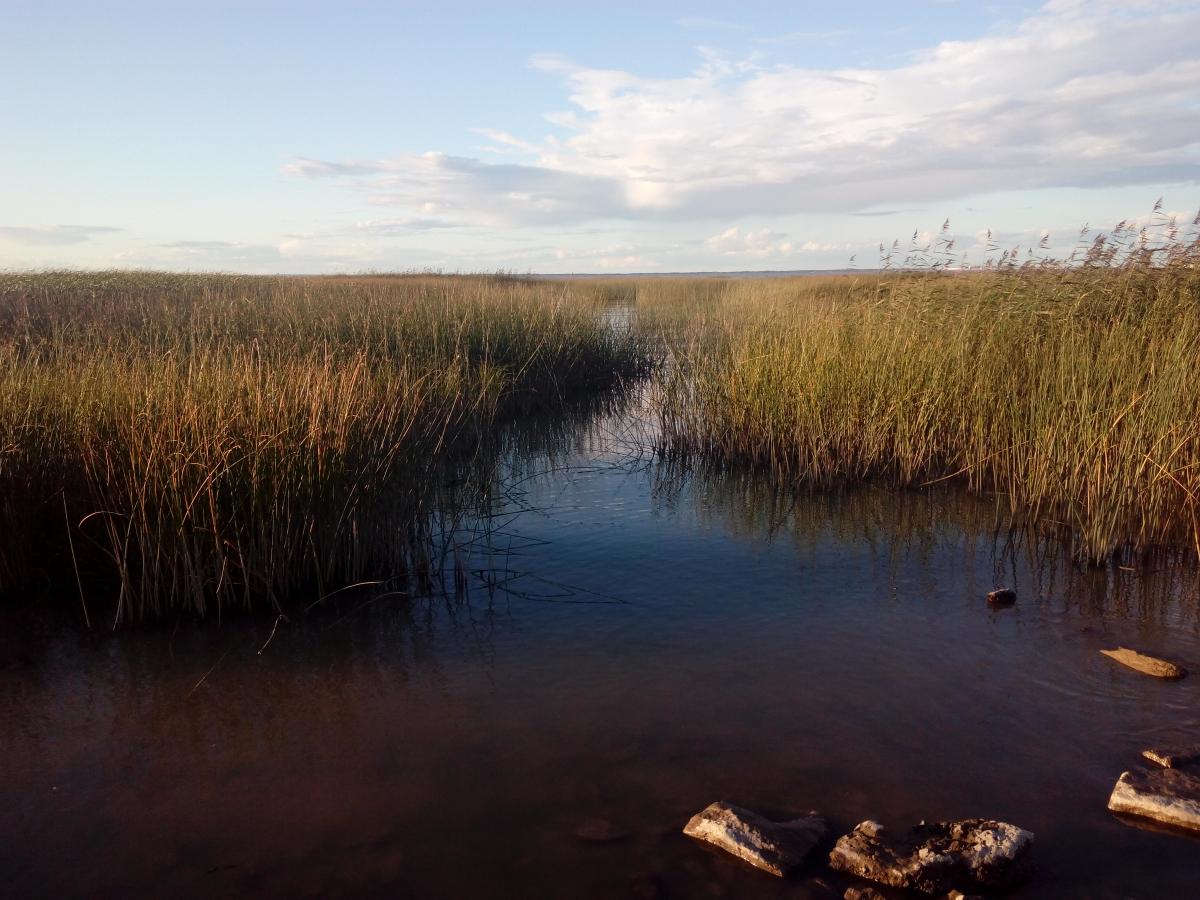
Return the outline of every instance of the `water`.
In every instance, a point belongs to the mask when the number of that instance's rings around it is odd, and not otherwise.
[[[1200,895],[1200,841],[1120,822],[1104,809],[1113,782],[1149,743],[1200,740],[1200,676],[1166,684],[1120,668],[1097,651],[1124,642],[1200,668],[1200,610],[1193,575],[1171,571],[1077,570],[1055,558],[1053,546],[995,531],[991,504],[952,492],[792,496],[754,477],[679,474],[639,450],[638,419],[614,413],[581,429],[553,452],[517,436],[492,517],[459,531],[456,559],[467,590],[409,600],[348,593],[312,616],[278,623],[272,618],[200,628],[172,623],[103,638],[47,623],[0,680],[0,890],[6,896],[827,897],[848,883],[816,864],[792,880],[775,880],[681,836],[686,818],[716,798],[776,814],[821,809],[839,834],[868,817],[899,825],[925,819],[995,816],[1035,831],[1038,870],[1021,897],[1184,898]],[[982,595],[997,584],[1014,585],[1021,599],[1012,609],[989,610]],[[603,819],[625,838],[598,844],[575,835],[591,819]]]

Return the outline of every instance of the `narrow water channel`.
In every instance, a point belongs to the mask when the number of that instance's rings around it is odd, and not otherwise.
[[[976,816],[1001,818],[1036,832],[1037,873],[1019,897],[1182,898],[1200,896],[1200,841],[1122,823],[1104,809],[1113,783],[1147,745],[1200,738],[1200,675],[1168,684],[1121,669],[1098,651],[1125,642],[1200,668],[1200,606],[1194,573],[1172,570],[1076,569],[1043,543],[996,531],[990,501],[958,494],[876,491],[793,496],[750,476],[681,473],[650,455],[641,412],[625,408],[582,423],[552,450],[515,448],[497,486],[494,513],[457,534],[460,590],[413,598],[356,596],[305,618],[143,628],[104,638],[44,623],[26,655],[0,675],[0,894],[11,897],[358,896],[419,897],[827,897],[844,883],[818,866],[796,879],[774,879],[692,842],[679,831],[690,815],[719,798],[774,814],[820,809],[839,834],[866,817],[896,824]],[[989,610],[982,595],[999,583],[1017,588],[1020,601],[1010,609]]]

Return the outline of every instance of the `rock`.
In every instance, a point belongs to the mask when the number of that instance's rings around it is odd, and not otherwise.
[[[1121,647],[1115,650],[1101,650],[1101,653],[1129,667],[1148,675],[1168,679],[1176,679],[1184,677],[1187,673],[1185,669],[1173,663],[1154,657],[1145,655],[1127,648]]]
[[[1200,831],[1200,777],[1172,768],[1149,771],[1125,771],[1118,780],[1109,799],[1108,808],[1114,812],[1149,818],[1171,826]]]
[[[989,592],[986,597],[988,603],[996,606],[1010,605],[1016,602],[1017,598],[1016,592],[1012,589],[1002,588]]]
[[[838,840],[830,856],[830,864],[835,869],[882,884],[934,894],[944,894],[951,890],[969,888],[996,889],[1011,887],[1026,877],[1032,869],[1033,834],[1010,824],[992,820],[972,819],[959,822],[922,823],[902,833],[893,834],[877,822],[866,821]]]
[[[597,818],[587,820],[579,824],[574,830],[574,835],[581,840],[596,843],[603,843],[623,840],[629,836],[629,832],[614,825],[608,820]]]
[[[1200,761],[1200,745],[1191,745],[1191,746],[1167,748],[1152,748],[1144,750],[1142,756],[1166,768],[1180,768]]]
[[[657,900],[662,896],[661,879],[656,873],[639,873],[630,878],[630,896],[636,900]]]
[[[682,830],[685,835],[710,843],[765,871],[782,876],[801,866],[814,845],[826,834],[826,824],[819,814],[811,811],[799,818],[783,822],[770,821],[751,811],[717,801],[693,817]]]
[[[976,895],[969,895],[957,890],[951,890],[946,896],[946,900],[982,900]]]
[[[865,886],[866,887],[853,886],[845,890],[843,900],[888,900],[885,896],[873,887]]]

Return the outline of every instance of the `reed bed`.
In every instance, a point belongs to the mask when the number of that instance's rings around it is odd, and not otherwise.
[[[1078,556],[1100,562],[1120,550],[1171,548],[1200,556],[1200,249],[1194,233],[1182,238],[1172,224],[1163,241],[1103,235],[1076,259],[1062,262],[1007,253],[993,265],[975,271],[951,270],[934,250],[913,266],[855,276],[758,281],[728,280],[701,286],[655,283],[639,294],[640,325],[659,336],[673,357],[660,408],[666,454],[718,465],[744,464],[769,470],[785,483],[818,487],[870,481],[909,487],[958,480],[976,492],[997,494],[1014,521],[1042,523],[1069,534]]]
[[[365,579],[386,578],[427,563],[430,521],[461,500],[457,473],[507,418],[552,407],[573,394],[599,391],[646,367],[635,337],[604,325],[595,296],[567,285],[499,277],[380,277],[316,279],[116,272],[0,274],[0,594],[40,592],[77,595],[88,622],[120,623],[179,610],[205,614],[232,608],[291,608]]]

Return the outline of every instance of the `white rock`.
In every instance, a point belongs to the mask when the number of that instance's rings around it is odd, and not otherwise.
[[[800,818],[783,822],[772,822],[753,812],[718,801],[691,818],[683,830],[684,834],[720,848],[758,868],[781,877],[799,867],[812,849],[826,834],[826,825],[819,813],[811,812]]]
[[[1114,787],[1107,807],[1115,812],[1149,818],[1172,826],[1200,831],[1200,778],[1174,768],[1150,771],[1124,772]]]

